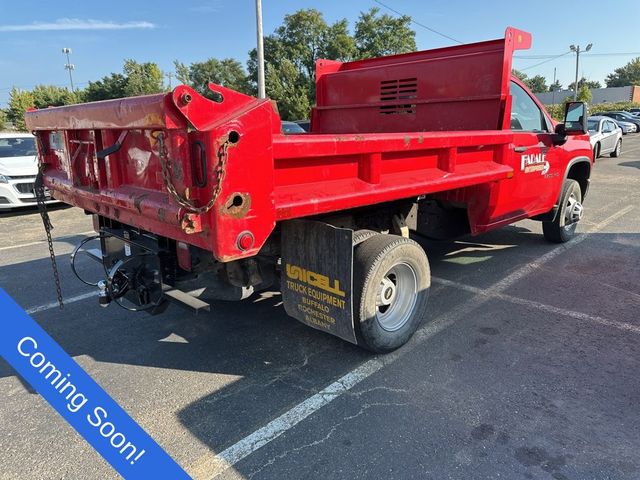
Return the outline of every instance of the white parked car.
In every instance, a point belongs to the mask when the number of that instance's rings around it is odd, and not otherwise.
[[[590,140],[595,159],[604,154],[609,154],[613,157],[618,157],[622,151],[622,130],[611,118],[603,116],[592,116],[588,118],[588,129],[590,136]]]
[[[35,178],[37,173],[37,163],[35,141],[35,137],[29,133],[6,132],[0,132],[0,210],[28,206],[37,205],[34,191]],[[53,202],[49,193],[45,191],[48,203]]]

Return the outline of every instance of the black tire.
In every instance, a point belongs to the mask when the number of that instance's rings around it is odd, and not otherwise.
[[[364,230],[360,230],[354,231],[353,236],[353,242],[352,242],[354,247],[362,243],[369,238],[379,234],[380,233],[372,230],[362,229]]]
[[[379,234],[369,238],[355,248],[354,255],[354,286],[353,290],[354,310],[354,320],[358,345],[377,353],[389,352],[398,348],[407,342],[420,325],[426,310],[430,285],[430,270],[427,257],[423,249],[414,241],[400,236],[385,234]],[[390,302],[384,306],[379,302]],[[386,300],[381,299],[384,294]]]
[[[576,234],[576,229],[580,218],[567,224],[567,218],[572,213],[567,210],[573,206],[573,201],[577,201],[581,209],[582,195],[579,183],[572,179],[568,179],[564,182],[560,197],[558,211],[554,220],[550,222],[542,222],[544,238],[552,243],[563,243],[572,239]]]
[[[593,157],[595,161],[600,155],[600,144],[598,143],[597,142],[593,149]]]
[[[622,140],[620,139],[618,139],[615,149],[611,152],[610,156],[614,158],[616,158],[620,156],[622,152]]]

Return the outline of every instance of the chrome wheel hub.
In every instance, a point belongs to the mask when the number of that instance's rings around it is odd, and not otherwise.
[[[417,277],[413,268],[409,265],[405,263],[400,263],[390,268],[383,278],[378,288],[376,303],[377,310],[376,317],[381,327],[387,331],[396,331],[406,324],[411,317],[412,312],[415,306],[417,297]]]
[[[569,197],[565,212],[565,226],[567,226],[576,223],[581,220],[584,212],[584,209],[580,201],[579,201],[576,196],[574,192]]]

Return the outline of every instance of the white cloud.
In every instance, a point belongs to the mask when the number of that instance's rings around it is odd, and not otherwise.
[[[87,20],[71,18],[62,18],[52,22],[35,22],[30,24],[16,25],[0,25],[0,32],[46,31],[60,31],[83,30],[112,30],[135,29],[151,29],[156,28],[156,24],[145,21],[117,22],[88,19]]]

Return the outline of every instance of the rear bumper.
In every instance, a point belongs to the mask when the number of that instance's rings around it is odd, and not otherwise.
[[[35,177],[21,177],[19,178],[10,178],[9,183],[0,183],[0,210],[22,207],[37,206],[34,190]],[[54,200],[47,191],[47,203],[54,203],[58,200]]]

